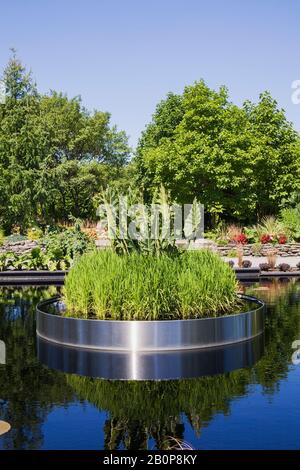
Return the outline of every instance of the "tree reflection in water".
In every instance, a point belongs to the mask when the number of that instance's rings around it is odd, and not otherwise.
[[[264,355],[255,366],[218,376],[176,381],[142,382],[107,381],[65,374],[50,370],[40,364],[36,357],[35,308],[36,303],[43,298],[53,296],[57,290],[32,288],[17,289],[13,288],[2,288],[0,292],[0,338],[6,342],[7,354],[7,365],[0,365],[0,418],[12,424],[12,430],[1,438],[3,448],[41,448],[43,444],[42,426],[51,410],[57,406],[65,406],[76,399],[88,402],[108,413],[104,428],[105,437],[104,448],[109,449],[143,449],[154,446],[160,449],[166,449],[175,445],[172,438],[185,439],[185,421],[189,422],[196,435],[200,436],[202,428],[208,425],[216,413],[229,414],[232,400],[251,393],[251,385],[260,383],[263,393],[272,396],[279,388],[281,379],[286,377],[291,364],[292,342],[300,337],[300,283],[295,280],[281,282],[275,280],[270,282],[264,281],[260,284],[265,290],[255,290],[258,285],[247,288],[247,292],[266,300],[269,305],[266,320],[266,341]]]
[[[57,288],[43,289],[35,287],[21,289],[9,288],[0,288],[0,338],[6,343],[6,365],[0,365],[0,419],[9,422],[12,427],[10,432],[1,437],[3,449],[37,449],[41,447],[43,440],[42,425],[50,411],[58,404],[64,405],[72,399],[73,391],[67,383],[64,375],[50,370],[42,366],[37,359],[35,341],[36,334],[35,315],[35,306],[43,298],[55,295]]]
[[[251,384],[261,384],[263,394],[271,395],[278,390],[280,380],[286,376],[290,366],[292,352],[291,347],[292,342],[299,337],[300,329],[300,283],[294,280],[281,282],[275,279],[261,283],[267,290],[255,291],[256,286],[249,288],[248,292],[266,300],[270,304],[266,318],[266,341],[264,355],[253,368],[248,368],[222,375],[189,380],[150,382],[135,382],[107,381],[76,376],[68,376],[67,381],[81,398],[89,401],[100,409],[109,411],[109,416],[105,425],[105,449],[125,448],[130,449],[146,449],[150,438],[154,440],[156,448],[166,449],[171,446],[170,437],[184,439],[184,415],[198,437],[203,426],[207,426],[216,413],[230,414],[230,403],[234,398],[243,396],[248,393]]]

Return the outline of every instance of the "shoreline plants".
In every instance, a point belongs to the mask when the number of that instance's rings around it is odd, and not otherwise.
[[[243,245],[248,244],[263,244],[261,245],[269,244],[276,245],[299,240],[300,226],[300,217],[295,215],[293,210],[289,210],[282,211],[282,218],[276,218],[273,216],[269,216],[262,219],[260,223],[249,227],[244,227],[233,224],[228,225],[222,224],[213,231],[209,231],[205,233],[206,238],[212,239],[219,246],[225,246],[229,244]]]
[[[82,231],[79,222],[75,222],[74,227],[62,230],[56,229],[52,231],[48,231],[44,236],[36,231],[31,231],[34,235],[38,234],[37,246],[27,252],[19,254],[9,250],[0,254],[0,271],[13,270],[47,270],[51,271],[58,270],[65,270],[71,267],[78,258],[84,253],[95,249],[95,245],[92,239],[86,233]]]
[[[238,285],[234,272],[218,255],[208,250],[203,250],[183,253],[171,256],[164,254],[160,256],[146,255],[139,253],[132,253],[128,255],[119,255],[113,251],[109,250],[85,254],[75,264],[67,275],[63,291],[63,299],[66,305],[66,315],[73,317],[120,320],[164,320],[213,317],[240,312],[241,302],[237,295]]]

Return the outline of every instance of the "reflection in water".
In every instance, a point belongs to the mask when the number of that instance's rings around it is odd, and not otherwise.
[[[56,403],[66,403],[71,399],[73,394],[72,390],[67,384],[64,376],[41,366],[36,356],[35,339],[35,321],[34,308],[40,299],[56,292],[52,287],[48,290],[35,288],[18,289],[10,288],[1,288],[0,305],[0,336],[6,343],[6,365],[0,365],[0,419],[9,422],[12,427],[10,432],[1,437],[3,448],[28,449],[37,449],[43,444],[43,437],[41,426],[48,414]]]
[[[147,448],[148,439],[153,439],[158,449],[168,449],[170,437],[184,438],[183,414],[187,419],[195,432],[199,437],[202,426],[207,425],[215,413],[229,413],[231,398],[243,395],[247,392],[247,387],[252,373],[247,369],[228,374],[215,377],[204,377],[200,379],[159,382],[129,382],[109,381],[85,378],[76,376],[68,376],[67,381],[80,396],[101,409],[109,411],[110,415],[105,424],[105,449],[116,449],[121,446],[130,449],[138,449]]]
[[[182,378],[193,378],[210,375],[223,374],[234,370],[252,366],[259,360],[263,353],[264,343],[264,335],[262,334],[253,339],[246,341],[220,347],[196,350],[173,351],[159,352],[118,352],[93,350],[89,349],[67,347],[44,340],[37,336],[37,347],[39,360],[50,368],[69,373],[74,373],[84,376],[124,380],[166,380]]]
[[[103,430],[104,436],[98,447],[111,449],[120,448],[168,448],[172,437],[188,440],[187,426],[192,428],[195,441],[201,443],[201,431],[213,422],[217,414],[229,415],[232,405],[238,398],[250,395],[253,384],[260,384],[263,394],[280,393],[279,382],[282,378],[288,378],[292,354],[291,345],[293,341],[300,338],[300,284],[295,280],[282,284],[278,282],[264,283],[268,290],[251,292],[252,286],[247,290],[270,303],[266,320],[265,345],[264,354],[254,366],[214,376],[183,380],[127,382],[104,380],[68,374],[52,370],[39,363],[36,354],[34,309],[37,302],[43,298],[53,296],[55,292],[37,288],[27,289],[1,289],[0,322],[0,336],[7,344],[7,365],[0,365],[0,419],[11,423],[12,430],[0,438],[0,448],[43,448],[46,444],[48,418],[62,406],[69,411],[70,422],[64,422],[64,431],[56,428],[61,444],[70,445],[72,426],[71,418],[76,415],[77,425],[81,428],[88,418],[85,410],[91,405],[99,409],[99,421],[104,420]],[[92,421],[87,435],[82,434],[80,444],[83,448],[88,447],[89,441],[99,430]],[[248,424],[240,415],[240,429],[247,429]],[[77,404],[76,411],[72,412],[73,403]]]

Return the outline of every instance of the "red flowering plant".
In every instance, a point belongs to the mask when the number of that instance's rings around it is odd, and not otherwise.
[[[279,244],[283,244],[287,243],[287,236],[283,234],[282,234],[278,236],[278,242]]]
[[[233,241],[238,244],[247,244],[248,240],[247,236],[243,233],[241,233],[234,236]]]
[[[271,243],[274,242],[274,237],[271,235],[267,234],[263,234],[260,238],[260,242],[263,244]]]
[[[257,226],[256,229],[261,243],[264,244],[270,243],[268,244],[283,244],[287,242],[287,237],[285,234],[285,228],[281,220],[277,219],[273,216],[269,216],[262,219],[262,223]]]
[[[264,234],[260,237],[260,241],[262,244],[266,244],[270,243],[274,244],[278,243],[279,244],[283,244],[287,243],[287,236],[283,234],[280,234],[276,236],[268,234]]]

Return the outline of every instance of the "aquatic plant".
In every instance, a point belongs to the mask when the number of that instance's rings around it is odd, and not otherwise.
[[[64,288],[64,298],[67,308],[67,315],[87,318],[92,317],[100,319],[131,320],[156,320],[186,318],[196,318],[234,313],[239,308],[240,302],[236,294],[237,290],[237,283],[235,274],[228,264],[221,260],[218,255],[208,250],[185,252],[172,257],[162,254],[160,257],[135,253],[121,256],[112,251],[103,251],[88,253],[82,256],[67,275]]]

